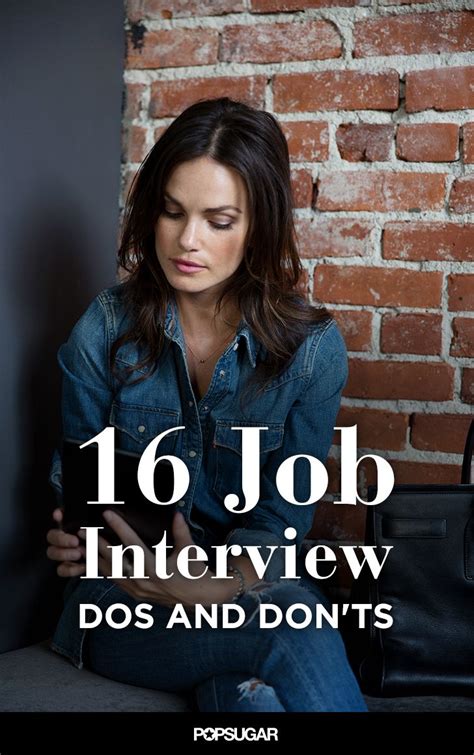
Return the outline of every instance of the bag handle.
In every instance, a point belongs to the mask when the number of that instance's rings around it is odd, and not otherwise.
[[[470,484],[472,481],[472,469],[474,449],[474,420],[472,420],[468,432],[465,445],[462,468],[461,484]]]

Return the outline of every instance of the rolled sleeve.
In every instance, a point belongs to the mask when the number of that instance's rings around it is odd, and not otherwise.
[[[333,319],[323,331],[315,336],[312,366],[305,391],[295,402],[288,415],[285,423],[283,443],[279,448],[272,452],[261,472],[261,488],[260,501],[245,518],[243,527],[234,529],[230,532],[226,542],[230,544],[270,546],[295,543],[299,552],[305,536],[311,527],[317,503],[305,505],[290,504],[279,494],[275,482],[277,470],[283,461],[289,457],[298,454],[311,455],[325,464],[334,433],[334,426],[340,405],[342,391],[347,381],[348,369],[346,345]],[[265,573],[265,579],[272,581],[278,580],[284,571],[284,551],[280,548],[274,552]],[[304,478],[309,476],[294,474],[294,493],[296,500],[305,500],[308,496],[308,485]],[[287,540],[283,534],[287,527],[294,527],[297,534],[295,540]],[[262,557],[266,560],[266,552],[263,548]]]

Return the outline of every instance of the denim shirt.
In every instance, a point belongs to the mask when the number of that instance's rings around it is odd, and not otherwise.
[[[63,437],[87,441],[108,426],[115,427],[115,447],[141,454],[151,440],[168,428],[182,426],[186,429],[167,434],[158,445],[158,455],[173,454],[185,461],[191,481],[184,498],[175,504],[185,517],[195,542],[209,552],[210,546],[224,543],[263,546],[296,544],[299,550],[312,523],[316,504],[298,505],[287,502],[279,493],[275,483],[276,473],[282,461],[296,454],[310,454],[325,463],[332,439],[342,391],[348,376],[345,344],[334,319],[315,323],[285,371],[271,381],[260,396],[241,405],[239,398],[264,349],[242,319],[233,339],[217,361],[206,395],[198,401],[194,395],[185,357],[185,343],[174,298],[168,304],[164,327],[166,348],[161,352],[156,370],[137,385],[121,385],[109,370],[110,345],[131,325],[124,303],[124,283],[100,291],[77,322],[56,356],[62,371],[62,413]],[[65,605],[50,646],[70,659],[78,668],[82,667],[82,646],[86,630],[79,629],[79,603],[97,603],[115,584],[110,579],[69,578],[65,591]],[[231,427],[268,427],[260,432],[260,500],[248,514],[238,514],[224,507],[224,497],[232,491],[243,502],[241,460],[242,433]],[[145,356],[134,342],[122,346],[117,355],[118,366],[136,364]],[[277,548],[265,572],[265,581],[276,581],[284,571],[283,551]],[[62,496],[60,452],[55,449],[49,477],[61,505]],[[308,474],[299,474],[296,464],[294,478],[294,499],[301,501],[309,499]],[[294,527],[298,535],[291,543],[283,535],[285,528]]]

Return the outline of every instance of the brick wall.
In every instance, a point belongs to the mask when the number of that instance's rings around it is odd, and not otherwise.
[[[338,319],[349,348],[351,367],[339,420],[344,424],[358,424],[360,448],[382,454],[393,465],[397,482],[458,482],[464,436],[474,409],[474,88],[474,16],[467,3],[452,1],[425,3],[396,0],[129,0],[123,132],[124,193],[141,161],[168,123],[197,98],[227,95],[276,114],[289,140],[299,240],[307,274],[302,284],[312,298],[324,301]],[[364,507],[337,507],[321,504],[314,527],[318,537],[341,540],[362,538]],[[330,462],[333,489],[337,489],[337,436]],[[369,461],[361,470],[361,489],[372,480],[373,466]]]

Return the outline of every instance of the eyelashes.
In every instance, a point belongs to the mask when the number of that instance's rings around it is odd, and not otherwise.
[[[232,229],[234,224],[232,222],[228,224],[220,224],[209,221],[210,224],[214,229],[223,231]],[[181,213],[172,213],[165,209],[164,208],[163,214],[171,219],[177,220],[181,215]]]

